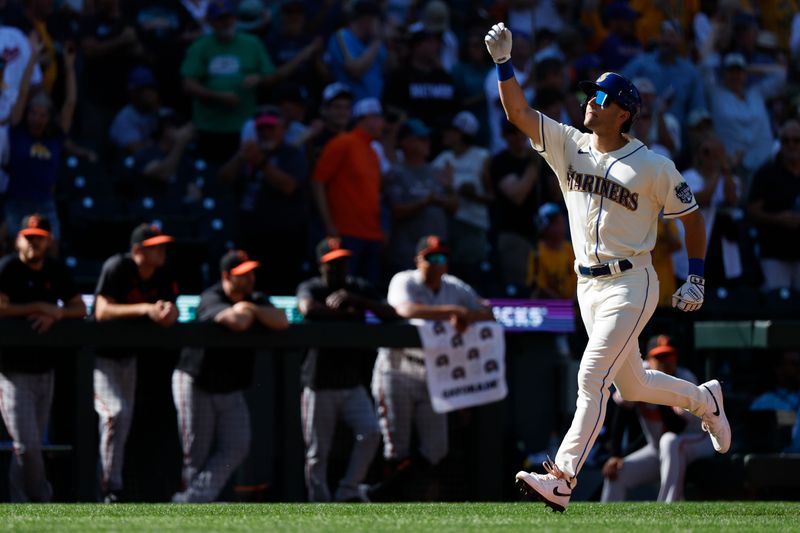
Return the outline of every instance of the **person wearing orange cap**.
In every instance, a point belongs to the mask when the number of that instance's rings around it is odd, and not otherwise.
[[[417,500],[426,498],[426,487],[412,486],[411,481],[418,477],[435,484],[436,466],[447,456],[449,448],[447,415],[435,412],[432,405],[428,387],[424,354],[421,348],[380,348],[373,373],[372,390],[377,407],[384,443],[383,454],[388,474],[381,483],[369,489],[369,498],[375,501],[384,501],[397,498],[409,498],[407,492],[410,487],[415,491],[411,498]],[[402,319],[419,319],[433,321],[449,321],[460,333],[477,321],[494,321],[493,312],[487,301],[482,299],[471,286],[455,276],[448,274],[450,247],[439,235],[426,235],[418,240],[415,258],[416,268],[399,272],[393,276],[389,286],[387,299]],[[415,432],[417,436],[415,449],[412,436]]]
[[[155,226],[141,224],[132,231],[130,253],[114,255],[104,263],[95,292],[94,319],[99,322],[113,320],[148,320],[164,327],[170,327],[178,320],[178,310],[175,304],[178,293],[177,282],[164,267],[166,260],[166,245],[174,241],[173,237],[164,234]],[[131,427],[137,378],[137,366],[136,353],[124,348],[97,350],[94,371],[94,405],[99,417],[101,473],[101,489],[105,503],[118,502],[123,487],[122,472],[126,441]]]
[[[46,478],[41,445],[47,427],[54,387],[55,351],[42,353],[41,348],[20,348],[4,347],[0,359],[0,412],[12,441],[13,452],[9,469],[9,493],[11,502],[49,502],[52,496],[52,488]],[[18,253],[5,256],[0,262],[0,318],[25,317],[33,330],[39,333],[46,333],[56,321],[66,318],[83,318],[87,310],[66,266],[47,254],[53,242],[49,220],[35,213],[23,218],[16,241]]]
[[[188,347],[183,350],[172,377],[172,389],[177,415],[183,454],[182,473],[182,490],[173,496],[172,501],[178,503],[201,503],[215,500],[232,474],[245,458],[249,450],[251,433],[249,413],[243,392],[251,385],[255,362],[255,350],[251,348],[210,348]],[[257,270],[262,264],[253,260],[242,250],[231,250],[222,257],[220,265],[221,281],[202,292],[197,314],[197,321],[216,323],[234,332],[243,332],[258,324],[273,330],[285,329],[290,325],[284,311],[273,307],[264,293],[254,291]]]
[[[306,445],[306,481],[309,500],[314,502],[337,501],[367,501],[365,485],[360,484],[366,476],[380,441],[380,431],[374,407],[366,386],[369,381],[376,354],[374,349],[336,348],[319,348],[311,347],[303,363],[301,378],[303,389],[301,412],[303,434]],[[301,283],[297,290],[298,308],[306,319],[312,321],[364,321],[368,310],[385,322],[399,318],[392,307],[388,305],[367,280],[347,275],[352,250],[344,248],[339,238],[325,238],[317,245],[317,253],[320,275]],[[354,438],[348,465],[345,473],[332,495],[327,480],[328,457],[333,444],[336,427],[341,420],[352,430]]]
[[[684,500],[683,489],[686,468],[690,463],[700,458],[713,456],[714,452],[712,444],[700,427],[701,421],[683,409],[641,402],[624,401],[618,391],[611,397],[623,409],[633,409],[640,423],[646,442],[644,446],[623,457],[620,449],[612,449],[612,455],[601,469],[605,478],[601,502],[623,501],[628,490],[643,484],[661,482],[657,500],[669,503]],[[656,335],[649,340],[645,368],[660,371],[696,384],[698,380],[691,371],[678,365],[678,350],[673,340],[668,335]],[[612,448],[621,448],[615,444],[623,438],[619,430],[625,430],[620,424],[612,423]]]

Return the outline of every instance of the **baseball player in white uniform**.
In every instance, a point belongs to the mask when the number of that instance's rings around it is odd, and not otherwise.
[[[558,123],[529,107],[511,67],[512,34],[502,23],[494,25],[484,39],[488,50],[496,64],[500,95],[508,120],[530,137],[531,143],[556,173],[567,208],[578,277],[578,301],[589,339],[579,367],[577,408],[570,428],[553,461],[544,462],[546,475],[521,471],[516,475],[517,485],[524,494],[538,498],[555,511],[565,511],[582,467],[602,427],[612,382],[625,400],[680,407],[701,418],[704,431],[709,431],[715,450],[724,454],[730,446],[731,430],[724,411],[721,385],[716,379],[697,386],[686,381],[642,367],[637,338],[657,306],[658,281],[649,256],[656,240],[659,213],[668,218],[680,217],[686,230],[686,246],[690,260],[688,280],[673,294],[673,305],[684,312],[700,309],[704,296],[703,262],[706,248],[705,225],[691,190],[670,160],[652,152],[641,142],[627,134],[642,104],[637,90],[630,81],[615,73],[604,73],[594,82],[581,82],[581,89],[587,94],[584,125],[591,133]]]
[[[616,390],[612,398],[623,410],[634,409],[646,441],[644,446],[623,457],[619,454],[612,454],[603,467],[604,482],[601,502],[625,501],[628,490],[643,484],[659,482],[660,486],[657,501],[670,503],[684,499],[684,482],[686,469],[691,462],[714,454],[713,445],[701,430],[701,421],[681,408],[624,401]],[[665,335],[659,335],[652,338],[648,344],[646,367],[675,376],[692,383],[697,383],[696,377],[689,369],[678,366],[678,351],[670,337]],[[621,432],[613,430],[620,429],[624,431],[624,427],[612,428],[613,437],[622,437]]]

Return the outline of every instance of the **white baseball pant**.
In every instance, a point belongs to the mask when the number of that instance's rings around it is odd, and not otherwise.
[[[603,425],[612,382],[625,400],[681,407],[700,417],[706,410],[706,398],[700,388],[688,382],[660,372],[643,368],[638,343],[639,335],[656,308],[659,290],[657,277],[652,265],[614,275],[594,278],[578,276],[578,299],[581,313],[589,338],[580,364],[578,376],[578,396],[573,421],[556,455],[555,462],[568,477],[574,478],[578,475]]]
[[[249,412],[243,393],[239,391],[227,393],[210,393],[194,385],[194,378],[184,371],[174,370],[172,378],[173,397],[177,413],[177,418],[183,453],[183,467],[182,471],[183,491],[173,496],[173,502],[188,503],[199,503],[212,502],[217,498],[232,474],[243,461],[249,452],[251,437],[251,430]]]
[[[54,379],[54,371],[42,373],[0,373],[0,413],[13,442],[13,451],[9,471],[9,484],[10,502],[15,503],[38,502],[49,502],[52,498],[52,488],[46,477],[44,461],[41,445],[46,429],[53,397]]]
[[[395,370],[383,371],[376,370],[373,380],[373,395],[377,405],[379,422],[384,441],[384,455],[385,459],[400,460],[410,457],[410,447],[412,432],[412,423],[417,431],[421,455],[432,465],[438,464],[448,453],[448,436],[447,415],[437,413],[433,410],[426,381]]]
[[[615,480],[605,479],[601,498],[601,502],[625,501],[627,490],[648,483],[661,482],[657,501],[669,503],[684,500],[685,471],[690,463],[699,458],[713,456],[714,450],[711,441],[706,433],[692,433],[676,434],[672,432],[666,432],[660,438],[658,448],[649,444],[625,457]]]
[[[101,474],[101,490],[105,493],[121,491],[123,487],[122,473],[125,453],[125,448],[132,422],[137,376],[137,361],[135,357],[116,359],[104,357],[96,357],[93,375],[94,387],[94,406],[99,418]]]
[[[337,502],[358,497],[358,486],[366,477],[380,440],[380,431],[373,404],[363,385],[351,388],[314,390],[307,387],[303,390],[301,401],[301,419],[306,447],[305,475],[309,501],[316,502],[332,501],[327,479],[328,460],[337,424],[340,419],[353,431],[354,441],[345,475],[340,481],[334,497]]]

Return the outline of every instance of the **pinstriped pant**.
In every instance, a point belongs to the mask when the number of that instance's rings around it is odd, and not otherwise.
[[[54,371],[42,373],[0,373],[0,413],[13,442],[13,453],[9,470],[9,484],[10,500],[15,503],[36,502],[49,502],[52,497],[52,488],[46,478],[44,460],[42,455],[41,444],[46,429],[53,397],[54,379]]]
[[[660,481],[658,501],[667,503],[684,500],[684,477],[686,469],[690,463],[699,458],[713,456],[714,450],[711,441],[706,433],[688,433],[676,434],[672,432],[666,432],[661,436],[657,448],[650,444],[626,456],[615,480],[605,479],[601,500],[603,502],[624,501],[628,489],[648,483]]]
[[[603,425],[612,382],[625,400],[680,407],[700,417],[705,411],[707,399],[700,388],[691,383],[660,372],[643,368],[637,338],[655,310],[659,292],[658,281],[653,267],[648,266],[614,275],[597,278],[578,277],[578,297],[582,318],[589,336],[589,340],[581,361],[578,376],[578,396],[573,421],[556,455],[555,462],[565,474],[574,478],[580,471]]]
[[[432,465],[436,465],[447,455],[449,446],[447,416],[437,413],[433,410],[427,384],[424,377],[411,376],[400,371],[392,370],[381,371],[376,369],[372,382],[373,393],[378,409],[380,425],[384,440],[384,455],[385,459],[402,460],[411,456],[410,447],[413,427],[418,432],[420,454]]]
[[[194,385],[194,378],[184,371],[174,370],[172,377],[172,388],[183,452],[182,484],[184,491],[173,495],[173,502],[184,503],[202,503],[215,501],[233,472],[238,468],[249,452],[251,433],[249,413],[243,393],[239,391],[227,393],[210,393]]]
[[[126,443],[132,423],[137,375],[137,361],[135,357],[120,359],[97,357],[93,374],[94,388],[94,406],[99,418],[101,474],[101,488],[104,493],[121,491],[123,487],[122,474]]]
[[[344,477],[340,480],[334,499],[338,501],[358,497],[358,485],[365,479],[379,443],[380,433],[374,407],[364,386],[343,389],[326,389],[316,390],[306,387],[303,391],[301,401],[303,434],[306,445],[306,460],[305,471],[309,502],[324,502],[332,500],[327,480],[328,460],[337,424],[340,419],[353,431],[354,439],[349,461]]]

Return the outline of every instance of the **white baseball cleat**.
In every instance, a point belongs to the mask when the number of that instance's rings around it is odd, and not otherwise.
[[[723,396],[721,385],[718,380],[712,380],[700,385],[701,389],[708,394],[707,399],[707,410],[701,418],[702,422],[701,426],[703,430],[709,433],[714,449],[718,452],[724,454],[729,450],[731,441],[731,430],[730,425],[724,411]]]
[[[572,487],[558,467],[546,461],[543,465],[548,473],[543,475],[521,471],[516,474],[516,486],[525,496],[537,498],[554,511],[564,512],[569,502],[572,492]]]

